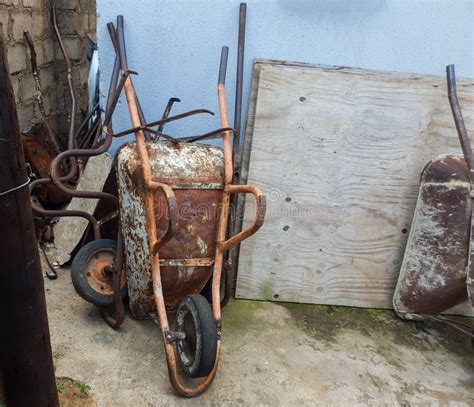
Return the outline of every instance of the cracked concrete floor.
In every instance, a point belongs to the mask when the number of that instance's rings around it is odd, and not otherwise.
[[[282,304],[234,300],[223,311],[223,348],[221,361],[216,379],[209,391],[197,399],[185,400],[175,396],[169,383],[160,331],[152,321],[137,321],[128,316],[123,326],[115,332],[105,324],[94,307],[80,298],[73,289],[68,270],[60,269],[58,280],[45,282],[53,350],[57,376],[69,377],[87,383],[92,388],[91,394],[97,406],[214,405],[353,405],[404,405],[408,404],[474,406],[474,357],[469,339],[445,326],[399,321],[392,312],[337,307]]]

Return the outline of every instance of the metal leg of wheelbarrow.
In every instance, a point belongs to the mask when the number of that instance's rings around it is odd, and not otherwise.
[[[125,318],[124,308],[120,285],[122,280],[122,275],[124,271],[123,262],[123,240],[121,232],[119,227],[117,239],[117,255],[114,264],[108,267],[110,279],[110,285],[113,290],[113,305],[109,307],[99,307],[101,316],[109,326],[115,329],[121,326]],[[110,312],[112,308],[113,306],[113,312]]]

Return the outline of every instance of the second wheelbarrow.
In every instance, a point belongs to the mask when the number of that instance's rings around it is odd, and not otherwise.
[[[436,319],[445,321],[470,334],[468,325],[439,316],[439,314],[469,299],[472,305],[473,298],[472,287],[473,272],[471,259],[472,251],[472,211],[474,159],[469,138],[462,116],[457,94],[454,66],[450,65],[446,68],[449,100],[464,157],[444,155],[428,163],[422,173],[417,204],[393,301],[394,308],[401,317],[408,319]]]

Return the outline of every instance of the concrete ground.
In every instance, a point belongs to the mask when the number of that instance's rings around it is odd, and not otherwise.
[[[446,326],[400,321],[392,312],[335,307],[282,304],[234,300],[223,311],[223,348],[221,361],[216,379],[208,392],[196,399],[186,400],[175,396],[168,379],[162,341],[158,327],[152,321],[137,321],[128,316],[123,326],[115,332],[103,322],[95,307],[81,299],[73,289],[68,270],[60,269],[58,280],[45,282],[54,358],[57,377],[69,377],[91,386],[90,392],[97,406],[252,405],[286,406],[291,405],[404,405],[408,404],[474,406],[474,357],[469,339]]]

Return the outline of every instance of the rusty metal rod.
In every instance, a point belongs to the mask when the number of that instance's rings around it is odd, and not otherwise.
[[[234,128],[239,131],[238,135],[234,134],[233,143],[233,184],[240,184],[241,180],[241,173],[242,151],[241,145],[242,139],[242,127],[241,123],[244,64],[245,39],[246,21],[246,11],[247,7],[246,3],[241,3],[239,10],[238,50],[237,59],[236,87],[234,121]],[[229,252],[226,259],[225,294],[222,302],[222,306],[226,305],[234,293],[237,267],[239,246],[235,245]],[[239,197],[237,193],[231,197],[231,210],[228,223],[228,236],[238,232],[237,228],[238,224],[237,218],[240,214],[237,212]]]
[[[255,218],[252,224],[244,230],[232,236],[227,240],[221,243],[221,247],[223,251],[226,251],[241,241],[249,237],[255,233],[260,229],[264,222],[266,211],[266,202],[265,197],[259,189],[254,186],[248,185],[228,185],[225,190],[230,194],[247,193],[253,194],[256,200],[256,213]]]
[[[175,97],[171,97],[168,101],[162,116],[162,119],[166,119],[170,114],[172,108],[175,103],[180,103],[181,101],[179,98]],[[163,131],[165,124],[161,124],[157,129],[158,132],[163,132]]]
[[[105,110],[106,116],[111,109],[111,104],[113,99],[116,94],[116,89],[118,81],[119,74],[120,68],[120,62],[119,57],[117,51],[116,52],[113,69],[112,74],[110,80]],[[107,26],[109,33],[115,49],[116,51],[116,34],[115,29],[112,23],[108,23]]]
[[[214,139],[222,136],[223,132],[231,131],[229,132],[235,132],[235,130],[229,127],[227,128],[220,128],[204,134],[195,136],[183,137],[175,138],[171,136],[148,127],[147,128],[151,133],[164,138],[175,143],[185,142],[187,143],[191,143],[208,139]]]
[[[55,7],[53,6],[51,10],[54,31],[62,53],[67,69],[67,79],[70,101],[71,106],[69,116],[70,123],[68,135],[68,149],[74,148],[76,144],[74,133],[75,122],[76,102],[75,94],[72,82],[72,73],[71,64],[66,51],[57,23],[57,19]],[[30,200],[33,211],[42,216],[66,216],[63,211],[53,210],[46,210],[36,205],[31,195],[35,187],[42,185],[53,184],[52,180],[48,178],[43,178],[36,181],[30,185]],[[69,169],[68,173],[60,178],[61,182],[65,182],[73,180],[77,176],[78,170],[77,162],[73,157],[69,162]],[[76,217],[81,215],[72,215]]]
[[[214,138],[222,137],[223,133],[226,132],[230,132],[237,133],[239,132],[235,129],[229,127],[225,127],[223,128],[217,129],[207,133],[200,135],[188,137],[181,137],[177,139],[181,142],[186,142],[190,143]]]
[[[178,120],[191,116],[204,113],[214,115],[214,113],[207,109],[197,109],[186,112],[173,116],[148,123],[136,125],[136,126],[130,129],[122,131],[118,133],[114,133],[112,137],[120,137],[141,131],[142,131],[146,128],[150,128],[162,124],[166,124]]]
[[[225,46],[221,50],[221,55],[218,80],[218,90],[219,108],[221,127],[229,127],[225,94],[225,83],[227,67],[229,47]],[[223,142],[225,173],[225,183],[226,185],[232,182],[232,175],[233,171],[232,164],[232,150],[230,142],[230,132],[223,132]]]
[[[220,301],[220,285],[224,253],[232,247],[253,234],[263,225],[266,209],[266,203],[265,198],[259,189],[253,186],[243,185],[232,185],[233,176],[232,153],[230,142],[230,133],[225,131],[223,136],[224,152],[224,158],[225,166],[224,170],[225,186],[222,198],[220,215],[217,234],[216,244],[215,264],[213,273],[212,290],[212,302],[214,317],[219,329],[220,327],[221,310]],[[256,216],[254,222],[247,228],[236,235],[231,236],[226,241],[226,228],[228,221],[230,198],[232,194],[237,194],[240,193],[250,193],[254,195],[256,200]],[[228,50],[227,46],[222,48],[218,85],[219,108],[222,128],[228,125],[225,93],[225,76]]]
[[[36,204],[32,199],[31,201],[31,205],[34,212],[44,217],[81,217],[87,220],[91,224],[93,231],[94,239],[100,239],[100,227],[97,220],[90,214],[88,212],[75,210],[48,210],[44,209]],[[47,184],[51,183],[50,179],[43,178],[33,181],[29,186],[31,195],[37,187]]]
[[[113,113],[120,98],[121,93],[124,85],[127,78],[130,74],[134,73],[133,71],[125,70],[126,71],[121,71],[120,80],[115,87],[114,95],[111,98],[108,108],[106,111],[103,124],[103,128],[107,130],[108,133],[111,129],[111,122]]]
[[[153,129],[148,127],[144,127],[144,132],[145,130],[147,131],[159,138],[159,137],[163,137],[163,138],[176,144],[180,143],[179,142],[179,140],[171,136]],[[157,141],[156,137],[151,140],[153,141]]]
[[[215,262],[212,279],[212,306],[214,318],[219,332],[221,331],[221,304],[220,293],[224,256],[224,251],[222,245],[227,236],[227,226],[229,213],[230,195],[226,189],[232,182],[233,173],[232,156],[232,151],[230,141],[230,132],[224,132],[222,137],[224,154],[224,182],[225,188],[222,196],[221,207],[217,228],[216,241]],[[221,54],[217,89],[218,93],[219,110],[221,127],[228,127],[228,120],[225,89],[225,82],[229,48],[224,46],[221,50]]]
[[[474,285],[468,282],[473,279],[472,265],[474,261],[473,246],[474,248],[474,201],[472,191],[474,184],[474,161],[471,143],[465,125],[457,94],[456,85],[455,69],[454,65],[448,65],[446,68],[447,77],[448,95],[451,108],[457,131],[460,142],[468,169],[469,176],[471,187],[471,216],[470,225],[469,252],[467,261],[468,285],[467,283],[468,295],[471,300],[471,306],[474,293]]]
[[[123,16],[119,15],[117,18],[117,28],[116,32],[117,38],[117,49],[120,53],[121,69],[124,70],[128,69],[128,63],[127,59],[125,42],[124,29],[124,21]],[[146,123],[146,119],[137,94],[134,88],[134,92],[140,120],[141,124]],[[151,135],[148,131],[144,130],[143,132],[146,140],[150,140],[152,139]]]
[[[111,144],[111,139],[109,136],[97,149],[72,149],[63,152],[53,159],[50,170],[50,177],[53,182],[61,191],[70,196],[75,197],[98,199],[106,199],[111,201],[113,205],[118,206],[119,205],[118,198],[114,195],[109,193],[96,191],[83,191],[70,188],[62,183],[60,177],[60,165],[63,160],[73,157],[90,157],[99,155],[107,151]],[[100,131],[101,126],[99,126],[99,131]]]
[[[43,124],[45,126],[47,138],[46,136],[44,140],[41,140],[43,145],[53,157],[61,152],[60,148],[53,131],[49,125],[44,104],[42,88],[37,66],[37,55],[31,35],[27,30],[23,32],[25,41],[30,51],[30,58],[31,68],[35,84],[37,96],[36,97],[38,106]]]
[[[75,121],[76,109],[76,98],[72,78],[72,67],[63,42],[57,23],[56,9],[53,5],[52,10],[52,15],[54,31],[62,53],[66,65],[67,71],[67,80],[69,93],[70,103],[71,104],[69,118],[70,122],[68,136],[68,149],[75,148],[76,142],[74,136]],[[71,160],[71,165],[74,166],[76,165],[75,160]]]
[[[233,145],[234,177],[237,172],[240,173],[240,134],[242,134],[241,129],[242,103],[243,82],[244,64],[245,39],[246,19],[246,3],[241,3],[239,11],[239,23],[238,46],[237,62],[236,85],[234,121],[234,128],[239,131],[238,135],[234,134]]]
[[[76,132],[76,140],[78,140],[80,135],[84,132],[85,134],[82,138],[79,144],[80,145],[85,145],[88,134],[91,127],[96,123],[97,123],[97,119],[95,119],[91,124],[91,121],[94,115],[100,115],[100,105],[98,101],[93,107],[92,109],[81,123],[77,131]]]
[[[220,300],[221,284],[224,283],[225,287],[223,304],[227,304],[229,297],[229,291],[226,277],[228,272],[223,266],[225,252],[220,245],[228,236],[229,231],[227,227],[229,220],[229,208],[231,196],[225,189],[222,199],[216,242],[217,240],[214,268],[211,287],[214,316],[220,330],[221,309],[220,311],[221,304]],[[221,127],[228,127],[228,123],[225,90],[225,81],[228,57],[228,47],[222,47],[221,54],[218,81],[218,95]],[[233,153],[230,142],[230,132],[223,132],[224,166],[224,182],[225,186],[231,184],[233,179]],[[215,302],[219,297],[219,307],[215,307]],[[238,138],[234,135],[234,140]],[[224,278],[221,277],[224,273]]]
[[[454,65],[448,65],[446,68],[448,92],[448,96],[454,120],[458,135],[460,141],[464,156],[470,172],[471,183],[474,183],[474,159],[470,140],[465,125],[457,94],[456,86],[455,67]]]

